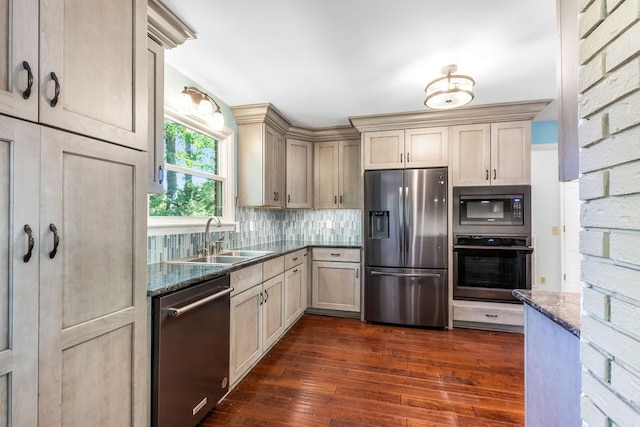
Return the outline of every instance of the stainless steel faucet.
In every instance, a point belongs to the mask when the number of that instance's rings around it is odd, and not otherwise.
[[[221,227],[221,222],[219,218],[215,216],[211,216],[207,221],[205,230],[204,247],[203,251],[205,255],[209,255],[211,251],[211,244],[209,228],[212,221],[215,221],[217,227]]]

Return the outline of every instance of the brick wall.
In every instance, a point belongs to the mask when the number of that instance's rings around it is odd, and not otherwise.
[[[583,228],[581,239],[583,295],[583,308],[581,325],[582,395],[581,399],[583,424],[591,426],[640,426],[640,0],[579,0],[579,57],[580,67],[579,90],[579,116],[580,172],[581,224]]]

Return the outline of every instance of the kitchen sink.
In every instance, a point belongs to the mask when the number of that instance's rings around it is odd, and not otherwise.
[[[228,256],[245,257],[251,258],[263,256],[274,252],[272,251],[267,251],[247,250],[233,250],[229,251],[225,251],[219,254],[220,255]]]
[[[166,261],[169,263],[183,263],[188,264],[192,263],[197,264],[214,264],[231,265],[248,260],[251,257],[245,256],[231,256],[224,254],[218,254],[220,255],[202,256],[202,257],[178,259]]]

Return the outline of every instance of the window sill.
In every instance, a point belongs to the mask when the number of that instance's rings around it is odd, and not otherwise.
[[[168,219],[148,218],[147,231],[147,236],[160,235],[179,234],[200,233],[204,233],[206,225],[207,219],[200,219],[178,220]],[[219,227],[212,223],[208,231],[213,232],[219,232],[236,231],[238,227],[238,223],[234,222],[224,223]]]

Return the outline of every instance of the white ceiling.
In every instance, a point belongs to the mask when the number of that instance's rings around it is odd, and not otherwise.
[[[419,110],[424,108],[424,86],[431,80],[441,76],[440,71],[446,64],[457,63],[460,73],[472,76],[476,80],[474,105],[527,100],[556,98],[556,0],[202,0],[162,0],[165,4],[197,33],[197,38],[165,53],[167,62],[231,106],[270,102],[295,125],[309,127],[325,127],[348,124],[348,117]],[[555,103],[542,112],[537,119],[554,120]]]

